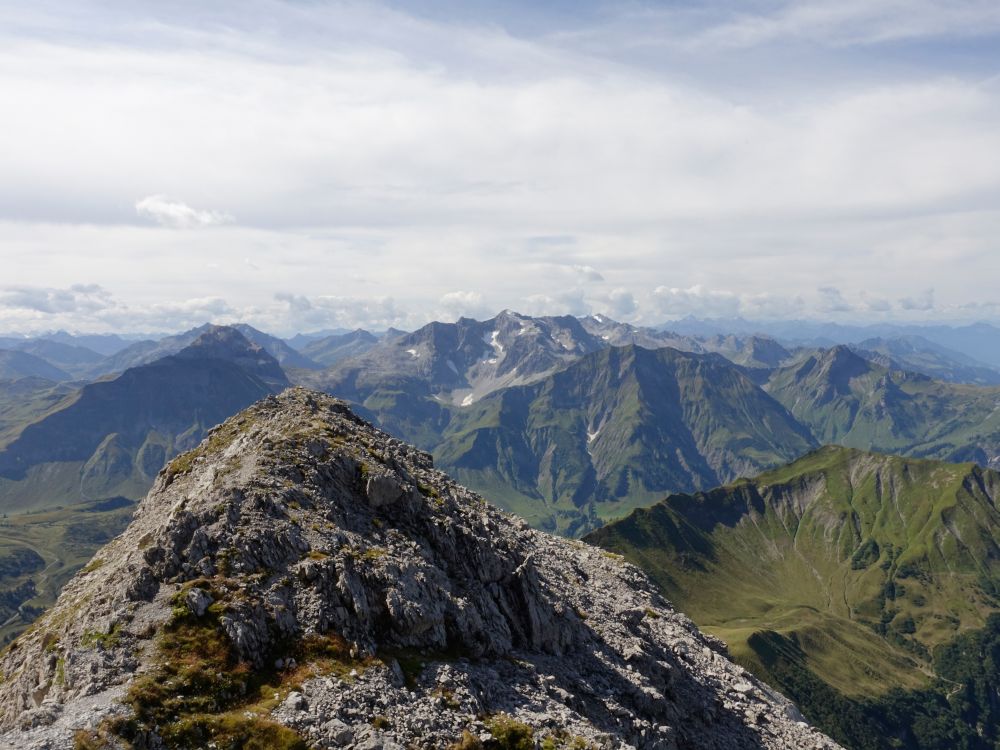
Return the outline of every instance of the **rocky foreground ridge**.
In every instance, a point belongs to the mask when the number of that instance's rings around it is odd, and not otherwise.
[[[33,748],[625,748],[833,748],[837,745],[802,722],[794,706],[727,659],[721,643],[700,633],[686,617],[674,611],[637,568],[593,547],[535,532],[433,469],[431,457],[370,426],[335,399],[299,388],[266,398],[213,430],[200,447],[166,466],[125,532],[107,546],[68,584],[56,605],[0,657],[0,747]]]

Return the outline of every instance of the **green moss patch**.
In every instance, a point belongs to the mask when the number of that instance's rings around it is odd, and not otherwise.
[[[531,726],[507,714],[495,714],[484,722],[501,750],[534,750],[534,731]]]
[[[199,458],[219,453],[226,448],[239,436],[249,431],[253,424],[253,420],[246,415],[239,419],[226,422],[214,432],[196,448],[179,456],[170,463],[165,470],[168,484],[178,475],[187,473],[192,469]]]
[[[294,731],[269,719],[269,714],[291,690],[314,676],[335,674],[349,681],[354,671],[361,672],[376,660],[352,658],[349,645],[339,634],[312,634],[271,655],[270,663],[279,658],[295,667],[255,669],[240,659],[220,624],[220,616],[225,610],[224,593],[200,580],[198,585],[209,585],[216,601],[201,618],[194,616],[182,601],[188,587],[176,596],[172,618],[158,637],[155,669],[133,681],[125,700],[134,712],[134,720],[116,724],[114,734],[128,741],[155,727],[168,749],[212,746],[218,750],[256,749],[305,750],[308,744]]]

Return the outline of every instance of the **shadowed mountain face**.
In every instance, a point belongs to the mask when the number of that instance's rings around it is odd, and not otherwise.
[[[82,377],[104,359],[103,355],[81,346],[64,343],[42,338],[18,344],[15,348],[20,351],[36,356],[73,377]]]
[[[138,341],[116,352],[111,356],[95,364],[86,374],[93,377],[121,372],[128,368],[150,363],[158,359],[178,353],[195,342],[205,334],[217,329],[235,330],[246,340],[259,347],[278,362],[279,366],[310,369],[317,368],[317,364],[291,347],[283,341],[244,324],[232,326],[218,326],[206,324],[179,334],[163,338],[157,341],[149,340]]]
[[[572,518],[620,515],[629,507],[649,502],[673,488],[703,488],[794,459],[814,446],[810,435],[776,402],[760,390],[735,367],[718,355],[694,355],[670,349],[651,350],[632,346],[603,349],[534,385],[506,389],[452,415],[444,442],[434,451],[442,463],[471,485],[492,491],[538,523],[543,516]]]
[[[195,361],[222,361],[234,365],[244,372],[274,386],[279,389],[289,386],[288,380],[278,362],[262,345],[254,342],[242,334],[237,327],[213,326],[200,335],[189,345],[175,355],[178,360]]]
[[[867,360],[842,345],[815,354],[796,364],[774,371],[766,386],[767,391],[811,431],[818,442],[953,461],[974,461],[984,466],[997,466],[1000,459],[1000,387],[988,388],[936,381],[925,376],[891,370]]]
[[[111,745],[178,750],[200,747],[304,749],[308,747],[392,748],[482,747],[515,748],[611,748],[731,750],[837,749],[834,743],[804,723],[794,706],[728,660],[718,640],[707,638],[668,604],[638,569],[589,546],[533,531],[433,468],[430,457],[359,420],[342,402],[300,389],[289,389],[240,413],[212,432],[197,449],[169,463],[125,530],[67,585],[57,604],[0,657],[0,745],[28,749]]]
[[[523,340],[520,317],[502,316],[488,325],[502,330],[495,336],[473,322],[428,328],[376,348],[319,375],[329,392],[350,400],[385,428],[433,452],[441,463],[468,483],[544,528],[572,534],[670,492],[705,488],[784,463],[823,443],[994,465],[1000,452],[1000,389],[946,383],[880,366],[844,347],[792,355],[766,338],[721,338],[710,343],[720,348],[742,348],[747,363],[775,362],[793,355],[794,364],[770,369],[737,366],[718,355],[608,346],[605,340],[628,335],[624,327],[606,319],[585,319],[581,327],[594,332],[573,350],[599,349],[571,356],[559,345],[568,360],[558,365],[535,342],[532,356],[505,372],[521,373],[537,362],[542,373],[525,384],[500,387],[501,353],[511,357],[516,346],[503,342]],[[466,388],[484,355],[493,378],[477,381],[482,396]],[[550,346],[561,339],[550,332],[543,336]]]
[[[113,380],[92,383],[71,394],[25,428],[0,451],[0,488],[5,510],[47,507],[114,495],[139,497],[168,458],[198,442],[206,430],[255,400],[288,384],[276,361],[233,329],[218,327],[205,332],[191,346],[174,355],[143,366],[131,368]]]
[[[11,381],[0,380],[0,449],[13,440],[24,427],[38,420],[75,390],[72,386],[64,383],[58,383],[41,378],[27,377]]]
[[[0,350],[0,380],[15,380],[27,377],[42,378],[52,381],[69,380],[69,374],[39,357],[19,350]]]
[[[943,381],[987,386],[1000,384],[1000,371],[987,366],[959,352],[954,351],[919,336],[902,336],[893,338],[875,338],[862,341],[851,347],[860,355],[890,369],[919,373]]]
[[[477,321],[464,318],[455,323],[432,323],[412,333],[384,338],[369,350],[314,376],[304,376],[302,382],[360,403],[388,384],[403,382],[420,383],[424,393],[438,397],[442,402],[456,405],[473,403],[486,394],[504,387],[531,382],[566,366],[581,356],[605,347],[606,343],[586,332],[575,317],[532,318],[505,311],[490,321]]]
[[[231,327],[239,332],[249,341],[258,345],[278,362],[281,368],[319,369],[321,365],[295,349],[281,339],[262,332],[246,324],[237,324]]]
[[[361,355],[375,347],[379,340],[376,336],[365,330],[359,329],[352,332],[341,334],[335,334],[311,341],[303,346],[302,353],[321,365],[329,367],[345,359]]]
[[[962,721],[962,706],[943,700],[956,689],[933,675],[959,682],[980,680],[986,672],[960,674],[946,650],[970,629],[984,628],[991,613],[1000,611],[1000,549],[995,530],[1000,527],[1000,474],[967,463],[959,465],[886,456],[830,446],[756,479],[693,495],[675,495],[588,535],[587,540],[624,556],[651,574],[669,598],[701,625],[724,639],[741,662],[797,700],[807,715],[851,747],[991,747],[945,733],[955,744],[934,745],[940,727]],[[989,737],[1000,737],[999,715],[984,733]],[[888,693],[895,688],[909,691],[893,703]],[[978,711],[990,709],[988,697],[978,697]],[[924,739],[913,726],[928,722]],[[940,708],[943,718],[926,718]]]

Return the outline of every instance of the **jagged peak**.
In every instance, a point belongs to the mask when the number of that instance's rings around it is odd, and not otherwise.
[[[801,723],[795,708],[724,658],[721,643],[698,633],[688,619],[674,612],[637,568],[586,545],[548,536],[497,510],[432,467],[430,457],[374,428],[337,399],[296,387],[262,400],[214,429],[198,448],[166,466],[125,532],[97,554],[95,561],[68,584],[55,607],[0,658],[5,680],[0,687],[0,738],[23,748],[63,745],[82,724],[138,742],[180,747],[209,744],[220,730],[329,746],[367,747],[417,743],[441,748],[461,739],[462,728],[477,738],[513,722],[538,740],[577,737],[594,746],[836,747]],[[256,697],[264,680],[267,701]]]

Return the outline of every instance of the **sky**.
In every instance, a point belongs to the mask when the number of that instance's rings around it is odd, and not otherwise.
[[[74,331],[176,331],[205,322],[245,322],[279,334],[335,328],[414,328],[432,319],[486,318],[507,307],[528,314],[602,314],[644,325],[691,316],[872,321],[1000,321],[1000,3],[990,0],[553,1],[358,2],[254,0],[0,1],[0,332]]]

